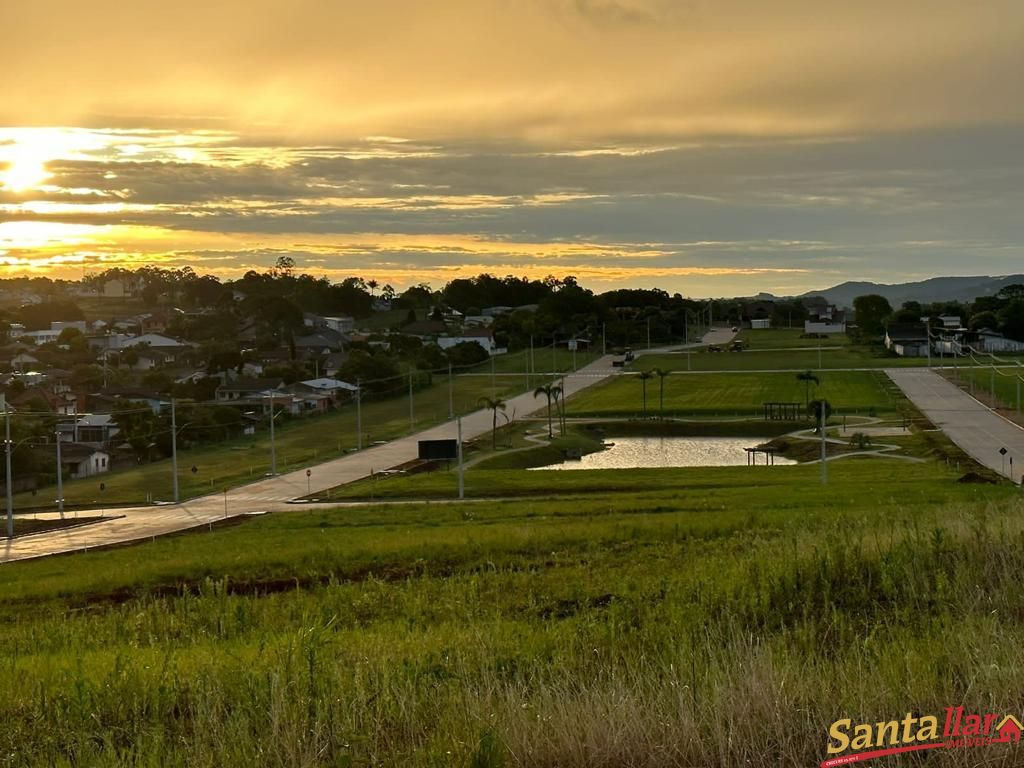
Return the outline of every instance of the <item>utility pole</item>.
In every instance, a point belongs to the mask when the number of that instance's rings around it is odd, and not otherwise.
[[[415,421],[414,412],[413,389],[412,366],[410,363],[408,370],[408,383],[409,405],[409,411],[410,429],[414,429]]]
[[[6,502],[7,524],[7,535],[8,539],[12,539],[14,535],[12,477],[12,449],[10,431],[10,416],[9,407],[4,396],[5,433],[6,475]]]
[[[448,418],[451,419],[454,417],[453,399],[453,379],[452,364],[450,360],[448,362]]]
[[[602,356],[607,355],[606,330],[606,324],[604,321],[602,324]]]
[[[270,416],[270,428],[271,450],[271,476],[277,476],[276,448],[275,435],[275,396],[271,393]]]
[[[495,356],[492,349],[490,352],[491,374],[491,384],[492,394],[496,391],[495,368]]]
[[[58,510],[61,519],[64,519],[64,506],[63,483],[61,447],[61,443],[59,427],[59,421],[55,430],[56,440],[57,481],[57,498]]]
[[[173,500],[175,504],[179,503],[179,485],[177,455],[176,442],[177,437],[176,414],[176,407],[175,400],[172,396],[171,401],[171,420],[172,442],[172,465],[173,487]]]
[[[557,369],[556,360],[557,334],[553,334],[552,351],[552,361],[551,374],[553,378]]]
[[[530,334],[530,343],[528,363],[528,389],[532,388],[532,383],[530,380],[533,374],[535,374],[534,340],[533,334]]]
[[[357,423],[356,427],[357,431],[357,450],[362,450],[362,431],[361,408],[361,379],[357,377],[356,404],[356,411]]]
[[[646,329],[647,347],[648,351],[651,347],[650,326],[650,320],[649,316],[646,320]]]
[[[827,461],[826,424],[826,402],[820,399],[819,404],[819,427],[821,435],[821,484],[826,485],[828,480]]]
[[[457,447],[458,469],[458,497],[460,500],[464,498],[464,477],[462,435],[461,416],[457,420]]]

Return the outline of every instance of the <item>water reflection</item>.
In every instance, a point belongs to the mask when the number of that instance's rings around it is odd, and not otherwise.
[[[533,468],[537,470],[567,470],[715,466],[747,465],[747,456],[744,449],[766,442],[768,438],[670,437],[632,437],[609,440],[615,444],[603,451],[586,455],[582,459]],[[775,464],[796,464],[793,460],[776,455]]]

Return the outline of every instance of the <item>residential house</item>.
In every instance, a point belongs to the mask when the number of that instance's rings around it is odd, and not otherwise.
[[[13,370],[19,371],[30,370],[38,366],[40,360],[24,351],[22,351],[10,359],[10,363]]]
[[[328,377],[319,378],[301,381],[295,386],[303,388],[307,391],[334,396],[338,396],[344,394],[350,394],[358,391],[358,387],[351,383]]]
[[[59,424],[58,429],[61,435],[62,442],[81,444],[97,449],[101,449],[109,446],[120,431],[113,414],[91,414],[79,416],[72,422]]]
[[[266,378],[264,379],[239,379],[221,384],[216,391],[215,398],[217,402],[228,403],[235,401],[252,401],[260,399],[266,392],[280,391],[284,385],[283,379],[275,378]]]
[[[341,334],[345,334],[350,333],[355,330],[355,318],[343,315],[337,316],[323,316],[312,313],[304,313],[304,323],[307,327],[314,328],[326,328]]]
[[[1014,340],[1007,338],[1000,333],[989,329],[979,329],[978,334],[979,348],[988,353],[1011,353],[1024,352],[1024,342]]]
[[[885,346],[896,354],[903,357],[923,357],[929,354],[929,336],[927,326],[923,323],[891,323],[886,327]]]
[[[71,415],[84,408],[80,408],[79,395],[73,392],[70,386],[59,381],[48,383],[40,381],[28,385],[22,392],[9,398],[13,406],[17,408],[24,408],[30,404],[44,403],[46,408],[56,415]]]
[[[89,477],[109,472],[111,467],[111,454],[107,451],[87,444],[77,443],[62,443],[61,448],[62,463],[69,468],[71,477],[76,478]]]
[[[326,327],[321,327],[312,333],[294,338],[294,345],[297,351],[301,351],[308,354],[320,355],[343,350],[345,343],[345,338],[340,332]]]
[[[437,343],[442,349],[447,350],[461,343],[469,342],[478,344],[486,350],[489,355],[503,354],[506,350],[497,348],[494,338],[493,331],[489,328],[466,328],[461,333],[437,337]]]
[[[103,410],[112,411],[127,407],[129,403],[143,403],[152,410],[154,414],[158,414],[170,406],[170,399],[158,393],[142,389],[108,387],[90,396],[92,410]]]
[[[401,333],[405,335],[417,337],[424,341],[432,341],[447,333],[447,325],[442,321],[429,319],[411,323],[405,326],[401,329]]]

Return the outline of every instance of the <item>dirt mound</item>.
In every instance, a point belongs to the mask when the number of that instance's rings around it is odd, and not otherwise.
[[[960,483],[977,484],[995,484],[997,480],[989,476],[982,475],[976,472],[970,471],[965,474],[956,481]]]

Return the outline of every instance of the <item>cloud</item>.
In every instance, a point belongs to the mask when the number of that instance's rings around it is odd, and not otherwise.
[[[1014,0],[995,0],[981,5],[948,0],[827,4],[798,0],[767,3],[750,0],[680,3],[656,0],[570,0],[566,1],[450,0],[439,6],[406,0],[384,0],[371,4],[295,0],[286,6],[270,0],[224,0],[215,4],[182,0],[171,15],[155,0],[137,2],[44,0],[5,6],[0,38],[8,68],[20,74],[0,84],[0,108],[14,124],[129,125],[223,128],[254,134],[340,139],[372,135],[454,139],[479,136],[559,141],[721,135],[816,135],[1013,121],[1024,115],[1020,80],[1006,75],[1024,68],[1024,51],[1018,42],[1024,8]]]

